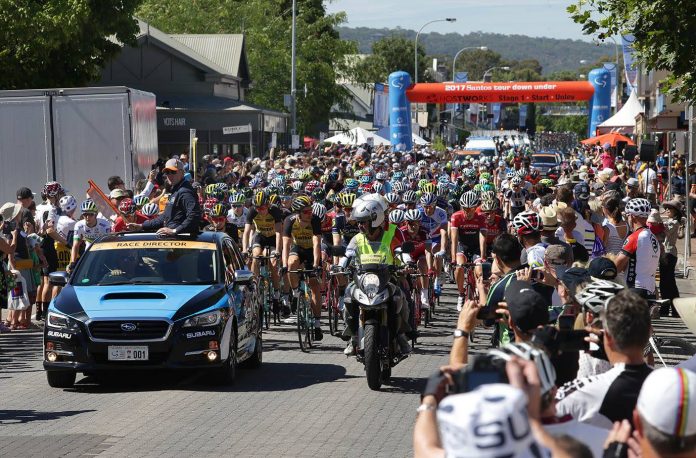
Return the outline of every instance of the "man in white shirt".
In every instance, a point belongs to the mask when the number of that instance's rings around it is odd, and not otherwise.
[[[640,191],[644,193],[647,199],[654,205],[656,201],[657,179],[657,175],[655,171],[650,167],[650,163],[645,163],[643,169],[639,174],[640,186]]]

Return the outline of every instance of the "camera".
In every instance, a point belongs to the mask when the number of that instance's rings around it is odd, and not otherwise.
[[[449,393],[452,394],[469,392],[484,384],[499,383],[509,383],[505,369],[506,361],[492,355],[485,354],[475,357],[471,363],[461,370],[451,375],[454,383],[449,387]]]
[[[558,329],[552,326],[546,326],[536,330],[533,335],[531,342],[537,344],[544,346],[552,354],[556,354],[565,352],[584,351],[589,351],[591,345],[584,339],[590,335],[586,330]]]
[[[12,233],[17,227],[17,223],[14,221],[6,221],[3,227],[3,233],[8,235]]]

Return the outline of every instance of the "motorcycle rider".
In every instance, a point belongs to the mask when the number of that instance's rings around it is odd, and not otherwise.
[[[403,244],[403,236],[396,225],[388,223],[385,217],[385,206],[380,201],[371,199],[360,199],[355,202],[352,217],[357,222],[360,232],[352,238],[347,247],[345,257],[340,261],[341,266],[347,266],[354,257],[361,264],[374,263],[375,256],[380,256],[380,264],[396,265],[397,261],[394,255],[396,248]],[[398,285],[396,281],[391,280],[389,286],[393,293],[392,298],[395,312],[400,318],[400,323],[395,324],[397,329],[392,329],[392,335],[396,335],[401,352],[405,354],[410,353],[412,349],[404,333],[410,331],[408,323],[409,313],[405,294]],[[346,325],[344,335],[352,338],[344,352],[348,356],[353,355],[358,344],[358,304],[353,302],[352,293],[355,285],[352,281],[346,289],[344,300],[344,318]],[[371,258],[370,262],[366,262],[367,258]]]

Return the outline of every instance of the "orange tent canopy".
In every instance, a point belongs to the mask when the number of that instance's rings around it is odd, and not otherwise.
[[[581,141],[582,144],[591,145],[597,144],[602,145],[608,143],[614,148],[618,142],[626,142],[628,145],[635,146],[635,142],[634,142],[629,138],[623,135],[616,133],[612,132],[598,136],[589,138]]]

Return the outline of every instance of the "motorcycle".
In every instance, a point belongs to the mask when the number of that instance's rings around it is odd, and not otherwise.
[[[345,269],[353,275],[353,286],[350,293],[353,303],[357,304],[359,312],[358,345],[356,352],[356,359],[364,364],[368,386],[373,390],[379,390],[382,384],[389,384],[392,368],[409,355],[401,353],[397,340],[398,316],[394,297],[398,287],[389,281],[393,273],[399,272],[402,268],[379,263],[361,264],[356,261],[352,267]],[[413,243],[405,242],[401,247],[401,253],[410,253],[413,249]],[[345,252],[343,248],[343,253],[336,256],[342,256]],[[340,251],[340,247],[335,247]]]

